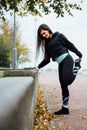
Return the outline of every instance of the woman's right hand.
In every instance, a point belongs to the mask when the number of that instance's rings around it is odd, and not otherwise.
[[[39,70],[39,68],[37,67],[31,70],[34,72],[38,72]]]

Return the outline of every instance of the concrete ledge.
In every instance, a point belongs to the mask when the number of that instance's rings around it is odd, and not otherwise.
[[[19,77],[11,77],[1,78],[0,81],[0,130],[33,130],[34,118],[34,111],[36,104],[37,93],[38,85],[38,78],[37,74],[33,73],[33,76],[25,77],[27,76]]]
[[[18,76],[33,76],[34,77],[36,73],[31,70],[33,69],[28,69],[26,70],[5,70],[4,73],[4,77],[10,77],[15,76],[13,77]]]

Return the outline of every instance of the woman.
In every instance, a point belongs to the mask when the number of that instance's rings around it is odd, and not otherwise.
[[[46,65],[50,62],[50,58],[52,58],[52,60],[57,62],[59,65],[58,69],[59,75],[59,79],[61,87],[62,93],[62,108],[58,111],[54,112],[55,115],[65,114],[69,114],[68,102],[69,100],[69,94],[68,85],[70,85],[74,80],[78,71],[80,68],[80,63],[82,56],[81,52],[62,34],[58,32],[53,33],[51,29],[45,24],[41,24],[38,29],[37,34],[37,53],[39,50],[41,46],[44,53],[44,58],[41,63],[40,63],[36,69],[38,70]],[[72,51],[73,52],[79,57],[75,62],[74,64],[74,61],[71,55],[70,55],[68,50]]]

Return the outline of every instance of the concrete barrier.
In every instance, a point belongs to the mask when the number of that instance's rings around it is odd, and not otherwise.
[[[16,76],[10,77],[9,76],[4,78],[0,78],[0,130],[33,130],[34,118],[34,112],[36,104],[37,93],[38,87],[38,74],[36,73],[32,73],[31,71],[30,76],[28,73],[28,76],[24,75],[24,76],[17,73],[16,72]],[[6,77],[7,73],[7,71],[5,74]],[[24,71],[21,72],[24,73]]]

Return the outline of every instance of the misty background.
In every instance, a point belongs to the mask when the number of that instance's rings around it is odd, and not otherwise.
[[[30,49],[30,58],[31,62],[27,63],[24,63],[24,65],[20,65],[19,68],[24,67],[24,68],[29,67],[35,67],[39,64],[43,57],[41,53],[37,61],[36,60],[35,55],[36,57],[35,49],[36,51],[36,46],[37,30],[40,24],[44,23],[48,25],[53,31],[53,32],[57,31],[63,33],[68,39],[69,40],[82,52],[83,56],[81,65],[82,65],[80,72],[85,73],[87,73],[87,1],[85,0],[84,1],[82,5],[81,5],[83,10],[81,11],[76,10],[72,10],[72,12],[74,16],[72,17],[65,13],[65,14],[64,18],[58,17],[60,18],[56,18],[56,15],[53,13],[52,13],[48,15],[43,15],[43,17],[35,16],[28,15],[27,17],[22,17],[16,16],[16,21],[19,26],[19,29],[21,37],[22,42],[27,45]],[[57,68],[57,63],[55,62],[51,62],[51,63],[44,67],[43,70],[46,69],[52,70],[56,70]],[[7,18],[10,23],[13,24],[13,17],[8,14],[7,13]],[[74,58],[78,58],[74,53],[70,52],[71,54]]]

